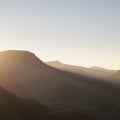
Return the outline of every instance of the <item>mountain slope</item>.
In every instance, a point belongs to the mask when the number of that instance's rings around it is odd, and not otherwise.
[[[109,76],[109,79],[116,80],[120,80],[120,70],[117,71],[113,73],[113,74]]]
[[[63,70],[79,74],[83,75],[88,76],[99,78],[103,78],[108,76],[112,74],[112,73],[116,71],[112,70],[108,70],[100,67],[94,66],[90,68],[78,66],[76,66],[64,64],[58,61],[49,61],[51,62],[46,62],[47,65],[57,68]]]
[[[57,118],[55,114],[53,113],[47,108],[37,102],[36,101],[23,98],[19,98],[13,94],[0,87],[0,119],[3,120],[57,120]]]
[[[0,53],[0,84],[1,86],[19,96],[31,98],[33,98],[37,100],[41,103],[47,105],[51,108],[55,108],[55,107],[60,109],[62,108],[66,110],[73,109],[77,109],[81,111],[86,113],[86,112],[97,115],[99,113],[101,117],[102,111],[106,112],[106,115],[110,117],[111,113],[118,112],[120,108],[119,106],[120,102],[120,95],[119,97],[120,91],[120,87],[113,84],[100,79],[97,79],[82,75],[78,75],[68,72],[56,69],[47,65],[40,60],[33,54],[29,52],[25,51],[6,51]]]
[[[75,118],[75,120],[81,120],[79,119],[86,120],[93,120],[93,118],[92,117],[82,113],[75,111],[69,111],[65,112],[53,113],[51,110],[37,102],[37,101],[24,98],[20,98],[0,87],[0,119],[3,120],[71,120],[71,117]],[[69,116],[67,115],[68,113],[69,115]]]

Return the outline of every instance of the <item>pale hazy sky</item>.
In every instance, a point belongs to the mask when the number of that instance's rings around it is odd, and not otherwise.
[[[114,69],[120,69],[120,0],[0,0],[0,50],[17,49],[21,49],[32,51],[44,61],[59,60],[65,63],[83,66],[94,66],[94,65],[107,68]]]

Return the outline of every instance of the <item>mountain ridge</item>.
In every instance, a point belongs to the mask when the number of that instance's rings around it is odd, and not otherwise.
[[[94,66],[87,68],[89,67],[77,66],[65,64],[61,62],[56,60],[57,61],[52,61],[46,62],[47,65],[60,69],[72,72],[79,74],[87,75],[93,77],[106,77],[115,72],[115,70],[111,70],[96,66]]]
[[[106,81],[102,79],[94,78],[82,75],[76,75],[76,74],[65,71],[55,68],[51,67],[40,61],[39,62],[39,58],[34,57],[29,63],[29,57],[27,55],[24,63],[24,58],[24,57],[21,58],[23,61],[19,60],[20,58],[14,59],[12,58],[16,58],[16,54],[15,56],[10,57],[12,55],[8,54],[4,56],[0,54],[0,85],[9,91],[13,93],[18,96],[23,97],[31,98],[35,99],[44,105],[45,105],[52,109],[54,107],[59,107],[65,109],[63,110],[74,109],[76,108],[82,112],[89,113],[97,115],[97,113],[98,113],[102,114],[103,109],[106,113],[105,117],[109,117],[104,120],[110,120],[110,115],[115,111],[119,112],[117,111],[120,109],[119,106],[120,97],[118,96],[120,93],[120,88],[114,84],[108,81]],[[27,59],[28,62],[26,62],[26,59]]]

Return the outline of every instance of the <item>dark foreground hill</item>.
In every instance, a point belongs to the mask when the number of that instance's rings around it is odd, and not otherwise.
[[[93,120],[92,117],[87,116],[89,115],[82,114],[78,112],[74,111],[66,112],[68,113],[64,112],[54,113],[46,107],[42,105],[34,100],[32,100],[24,98],[20,98],[11,93],[0,87],[0,120],[82,120]],[[75,119],[70,119],[73,118]]]
[[[13,94],[0,87],[0,120],[57,120],[57,118],[55,114],[50,110],[37,102],[35,100],[31,100],[27,99],[19,98]]]
[[[115,119],[120,118],[120,113],[119,115],[120,109],[120,88],[119,86],[109,82],[99,79],[97,79],[82,75],[78,75],[64,71],[53,68],[45,64],[32,53],[25,51],[6,51],[0,53],[0,84],[1,86],[17,95],[22,97],[33,98],[35,99],[41,103],[57,111],[62,109],[63,110],[76,109],[84,113],[89,113],[92,115],[96,116],[102,120],[109,120],[115,118]]]

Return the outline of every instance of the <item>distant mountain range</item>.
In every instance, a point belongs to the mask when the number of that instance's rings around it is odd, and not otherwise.
[[[113,71],[106,70],[94,67],[89,69],[88,71],[92,70],[92,75],[87,73],[85,69],[87,70],[87,68],[80,70],[81,67],[77,67],[78,69],[74,67],[67,65],[68,67],[64,69],[60,69],[52,67],[48,65],[43,62],[37,57],[32,53],[27,51],[3,51],[5,52],[0,52],[0,86],[4,87],[8,91],[12,92],[18,96],[23,97],[31,98],[36,100],[42,104],[43,104],[56,111],[63,111],[76,110],[85,113],[89,113],[93,116],[97,117],[97,120],[111,120],[115,119],[120,118],[120,98],[119,93],[120,95],[120,89],[119,85],[114,84],[111,82],[104,79],[103,78],[103,71],[106,72],[107,76],[111,74],[112,73],[113,75]],[[92,77],[94,69],[98,74],[98,71],[102,71],[100,74],[102,73],[102,77]],[[64,66],[64,64],[61,65]],[[73,69],[75,68],[75,71]],[[76,72],[74,72],[77,71],[77,75]],[[83,73],[80,72],[83,71]]]
[[[49,61],[51,62],[46,62],[47,65],[57,68],[63,70],[79,74],[83,75],[88,76],[99,78],[102,78],[107,77],[114,73],[115,72],[117,71],[114,70],[110,70],[95,66],[89,68],[85,67],[79,66],[68,65],[60,62],[61,61]]]

